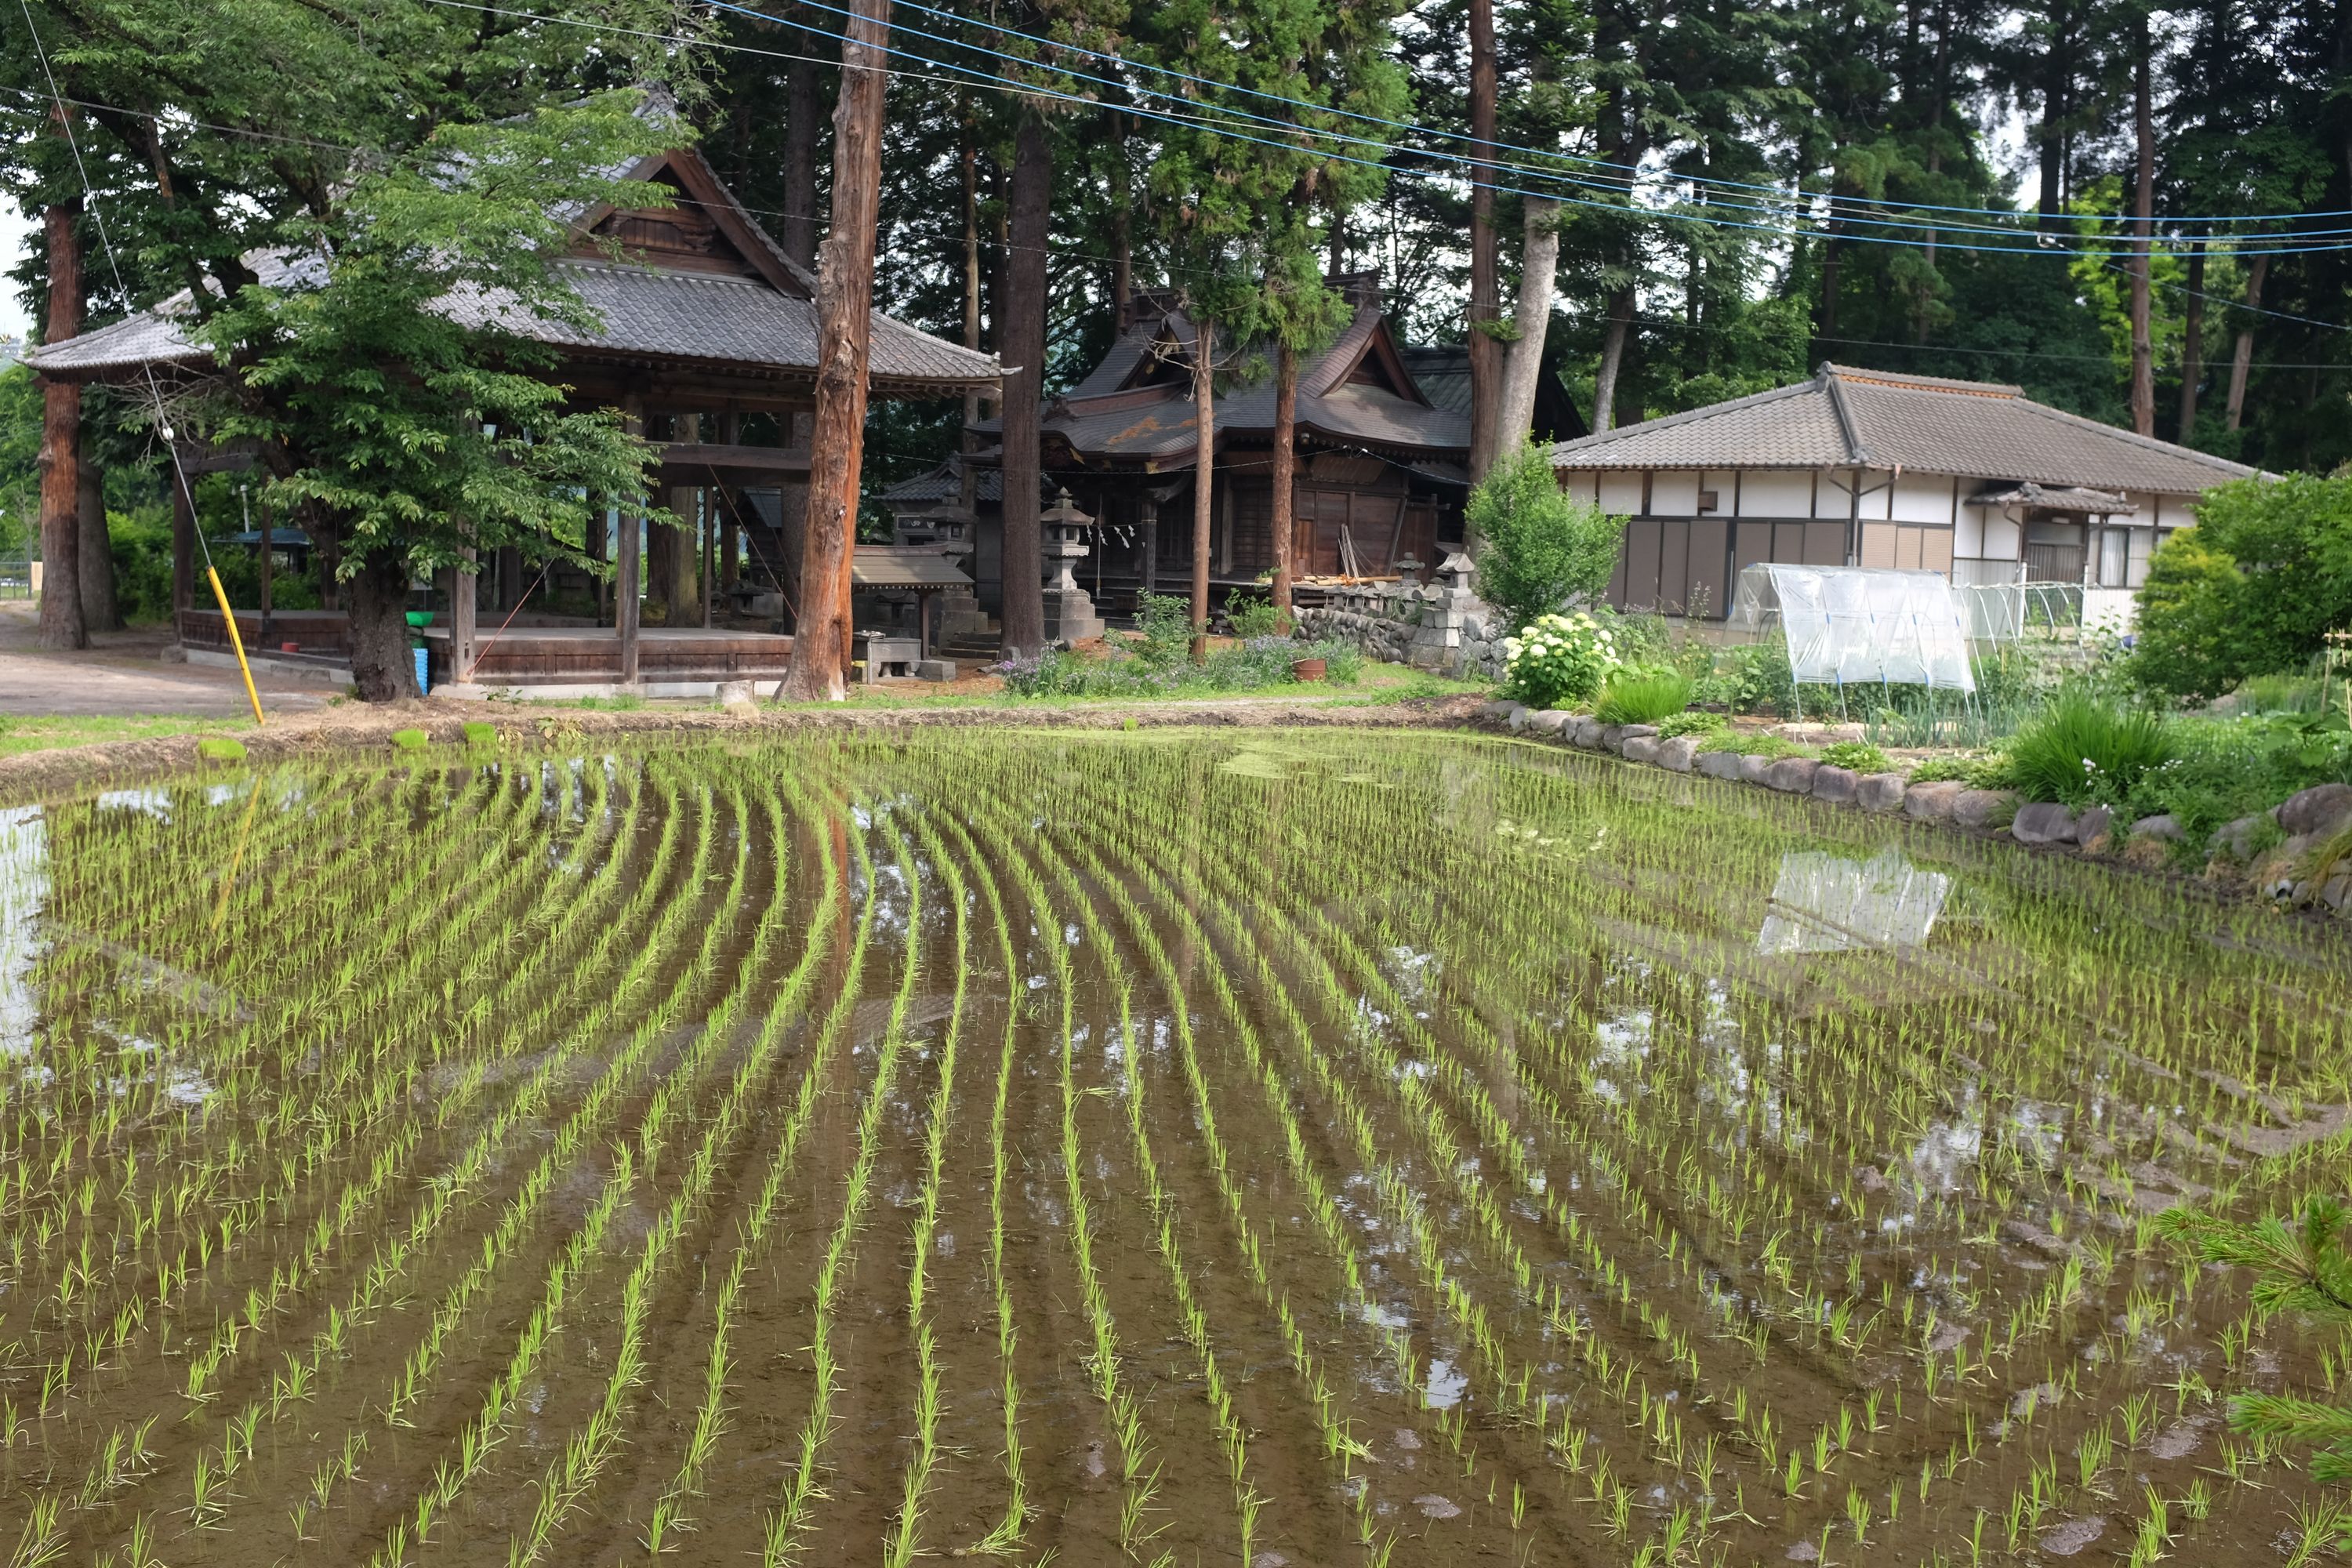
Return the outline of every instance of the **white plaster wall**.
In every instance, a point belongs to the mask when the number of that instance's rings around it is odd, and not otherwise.
[[[1659,470],[1652,478],[1650,513],[1663,517],[1693,517],[1696,515],[1697,496],[1701,487],[1699,474],[1695,471]]]
[[[1734,502],[1739,477],[1736,472],[1728,470],[1710,470],[1701,476],[1700,489],[1714,492],[1717,498],[1716,510],[1707,515],[1728,517],[1734,515]]]
[[[1804,518],[1811,513],[1812,474],[1809,471],[1747,470],[1741,477],[1739,488],[1739,515],[1745,517]]]
[[[1633,516],[1642,512],[1643,476],[1640,472],[1603,471],[1599,475],[1599,504],[1602,511],[1613,515]]]
[[[1982,543],[1979,553],[1985,558],[2012,560],[2019,557],[2021,542],[2018,524],[2012,518],[1992,508],[1973,508],[1982,520]]]
[[[1982,556],[1982,528],[1984,509],[1963,505],[1959,508],[1955,531],[1954,554],[1958,557],[1966,558]]]
[[[1892,499],[1893,520],[1899,521],[1940,524],[1951,521],[1953,481],[1950,476],[1905,473],[1895,479]]]
[[[1591,470],[1570,470],[1561,475],[1563,489],[1570,495],[1587,502],[1594,502],[1597,492],[1595,473]]]

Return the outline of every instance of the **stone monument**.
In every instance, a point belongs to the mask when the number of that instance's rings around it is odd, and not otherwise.
[[[1041,516],[1041,551],[1044,566],[1044,631],[1048,643],[1072,644],[1102,636],[1105,626],[1088,595],[1079,586],[1073,573],[1077,563],[1089,552],[1082,535],[1096,521],[1076,508],[1066,488]]]

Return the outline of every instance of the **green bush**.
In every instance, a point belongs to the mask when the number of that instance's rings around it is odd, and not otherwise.
[[[1592,697],[1617,665],[1613,636],[1594,616],[1580,611],[1572,615],[1546,615],[1529,623],[1521,636],[1506,640],[1508,650],[1504,687],[1506,694],[1533,708],[1550,709]]]
[[[2198,505],[2198,526],[2175,533],[2157,552],[2140,598],[2132,673],[2145,688],[2171,696],[2216,697],[2248,676],[2298,669],[2323,647],[2323,634],[2352,625],[2352,478],[2292,474],[2279,479],[2238,479],[2210,491]]]
[[[1713,668],[1698,681],[1694,700],[1720,703],[1734,712],[1750,714],[1766,710],[1783,715],[1796,710],[1795,685],[1784,642],[1776,636],[1755,643],[1737,645],[1723,649],[1713,658]]]
[[[1971,769],[1978,765],[1978,759],[1956,756],[1930,758],[1916,766],[1908,775],[1908,782],[1915,784],[1947,782],[1965,782],[1969,776]]]
[[[1656,723],[1659,736],[1664,740],[1689,735],[1702,735],[1724,729],[1729,722],[1724,714],[1706,710],[1687,710],[1669,715]]]
[[[1650,724],[1682,711],[1690,702],[1695,684],[1689,678],[1674,670],[1636,672],[1620,671],[1609,677],[1596,702],[1594,715],[1605,724]]]
[[[429,736],[425,730],[418,728],[408,728],[393,732],[389,740],[395,749],[410,751],[425,749],[429,743]]]
[[[1192,631],[1190,600],[1179,595],[1163,595],[1146,590],[1139,595],[1136,616],[1137,636],[1120,639],[1128,651],[1154,668],[1167,668],[1188,658]]]
[[[1620,551],[1624,522],[1561,490],[1546,448],[1526,445],[1499,459],[1467,500],[1465,524],[1476,542],[1478,593],[1506,614],[1516,631],[1579,600],[1597,604],[1605,593]]]
[[[1244,592],[1233,596],[1227,606],[1227,620],[1232,635],[1244,640],[1287,635],[1290,629],[1287,616],[1272,603],[1270,596]]]
[[[205,760],[224,763],[244,761],[247,754],[247,748],[237,740],[228,737],[205,737],[197,741],[197,752]]]
[[[2006,763],[2017,787],[2030,799],[2079,806],[2095,803],[2124,805],[2140,780],[2172,756],[2174,749],[2167,721],[2146,710],[2120,708],[2072,689],[2054,698],[2040,716],[2017,731],[2005,751]]]
[[[1895,763],[1881,748],[1869,742],[1850,741],[1831,743],[1822,749],[1822,760],[1828,764],[1860,773],[1877,773],[1894,771]]]

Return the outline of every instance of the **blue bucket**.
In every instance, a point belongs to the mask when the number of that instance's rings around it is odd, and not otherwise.
[[[413,649],[416,686],[421,696],[429,691],[428,650],[425,647],[419,647]]]

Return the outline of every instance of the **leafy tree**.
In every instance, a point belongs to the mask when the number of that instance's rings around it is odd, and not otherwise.
[[[1562,490],[1554,473],[1548,450],[1525,443],[1503,457],[1472,492],[1466,507],[1466,524],[1481,542],[1477,562],[1480,595],[1507,614],[1515,630],[1576,600],[1597,601],[1605,592],[1620,550],[1624,521]]]
[[[2279,479],[2247,479],[2217,488],[2200,503],[2198,526],[2177,534],[2156,553],[2143,595],[2137,667],[2142,681],[2154,689],[2186,696],[2213,696],[2247,676],[2298,668],[2322,649],[2325,633],[2352,625],[2352,476],[2290,475]]]
[[[2252,1302],[2264,1315],[2292,1311],[2336,1327],[2352,1323],[2352,1257],[2345,1243],[2352,1209],[2336,1198],[2313,1195],[2292,1221],[2273,1216],[2247,1224],[2189,1208],[2175,1208],[2158,1218],[2162,1232],[2190,1246],[2203,1261],[2254,1270]],[[2246,1394],[2233,1397],[2228,1409],[2231,1426],[2252,1436],[2315,1449],[2310,1469],[2315,1479],[2324,1481],[2352,1481],[2352,1409],[2285,1395]]]

